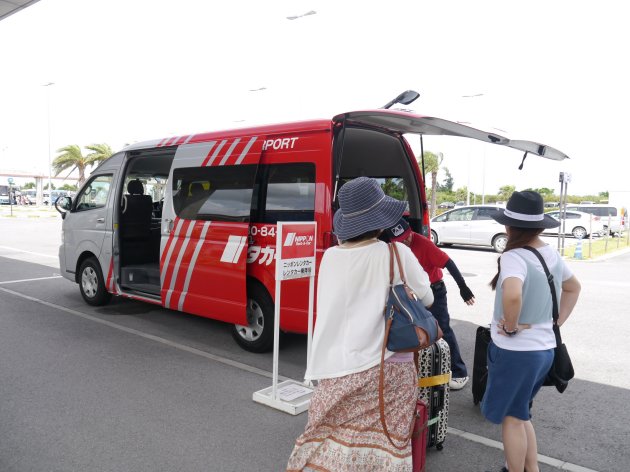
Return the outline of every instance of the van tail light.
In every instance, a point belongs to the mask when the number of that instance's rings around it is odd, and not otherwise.
[[[423,228],[422,229],[426,228],[428,233],[429,229],[429,223],[430,225],[429,213],[428,208],[425,207],[423,214],[422,223]]]
[[[331,232],[324,232],[324,242],[323,240],[324,246],[323,250],[330,248],[330,247],[338,245],[338,240],[336,236]]]

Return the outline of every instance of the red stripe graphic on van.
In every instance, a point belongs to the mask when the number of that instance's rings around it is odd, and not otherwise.
[[[204,166],[212,165],[212,164],[220,152],[221,150],[227,142],[227,140],[222,140],[216,148],[215,147],[213,152],[211,147],[207,155],[202,164],[202,168]]]
[[[160,274],[161,280],[161,290],[164,294],[166,290],[166,285],[165,285],[168,274],[169,276],[170,261],[173,253],[178,241],[178,236],[184,224],[184,220],[177,218],[176,217],[174,229],[171,233],[163,254],[162,257]]]
[[[241,164],[246,155],[248,154],[251,148],[257,139],[259,137],[255,136],[251,138],[250,139],[248,143],[247,143],[242,151],[236,160],[235,164],[237,165]]]
[[[179,299],[177,306],[178,311],[183,311],[185,300],[193,273],[199,254],[202,249],[208,229],[211,223],[210,221],[205,221],[202,225],[201,231],[190,260]]]
[[[110,260],[110,264],[107,277],[106,284],[106,288],[109,292],[113,293],[114,291],[114,286],[112,278],[113,272],[113,256]]]
[[[194,230],[195,222],[190,220],[186,226],[185,238],[178,238],[176,245],[175,251],[177,254],[177,258],[172,264],[173,270],[172,268],[170,280],[167,273],[166,285],[165,287],[167,290],[164,305],[168,308],[172,308],[171,298],[177,284],[183,259],[190,241],[192,232]]]

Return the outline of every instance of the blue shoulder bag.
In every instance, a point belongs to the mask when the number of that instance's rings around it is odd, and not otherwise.
[[[384,312],[386,325],[385,334],[386,346],[389,351],[400,352],[415,352],[430,346],[443,336],[437,321],[432,314],[407,284],[397,248],[395,243],[389,243],[390,257],[390,289]],[[394,286],[394,258],[398,266],[402,283]]]

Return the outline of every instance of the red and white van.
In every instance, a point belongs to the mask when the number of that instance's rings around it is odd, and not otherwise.
[[[405,134],[446,135],[471,138],[559,160],[567,156],[553,148],[528,141],[512,141],[504,137],[444,120],[397,111],[383,109],[343,113],[331,119],[291,123],[167,138],[130,145],[101,164],[73,199],[65,196],[57,205],[63,215],[63,238],[59,253],[61,274],[79,285],[84,300],[91,305],[105,304],[113,294],[157,304],[167,308],[232,323],[234,339],[246,350],[260,352],[270,349],[273,341],[275,244],[276,221],[317,221],[318,262],[324,250],[336,243],[331,229],[337,191],[344,182],[361,175],[380,179],[387,194],[408,201],[409,222],[415,230],[429,235],[429,218],[422,175]],[[283,282],[281,331],[305,333],[307,328],[308,279],[300,279]]]

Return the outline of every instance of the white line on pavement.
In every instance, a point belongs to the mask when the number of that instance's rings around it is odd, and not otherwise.
[[[167,346],[196,355],[248,372],[263,376],[272,379],[272,373],[252,366],[194,348],[137,330],[95,317],[84,313],[4,288],[0,287],[0,291],[59,310],[63,312],[131,334],[160,343]],[[496,449],[503,450],[503,443],[468,432],[449,427],[447,433]],[[562,470],[573,472],[599,472],[594,470],[547,456],[538,455],[539,461]],[[279,376],[279,381],[292,380],[283,376]]]
[[[44,254],[28,251],[6,246],[0,246],[0,249],[4,249],[19,252],[38,256],[52,258],[52,259],[56,259],[59,257],[55,255]]]
[[[0,282],[0,285],[10,284],[24,282],[37,281],[42,280],[53,279],[62,278],[62,276],[58,275],[54,276],[44,277],[37,278],[25,279],[6,281]]]
[[[266,377],[272,378],[272,373],[243,363],[219,356],[169,340],[105,320],[68,308],[33,297],[8,289],[0,287],[0,291],[56,309],[72,315],[104,325],[131,334],[147,339],[190,353],[227,365],[252,373]],[[280,381],[289,380],[287,377],[279,376]]]
[[[458,429],[448,427],[448,433],[457,436],[459,436],[470,441],[478,443],[488,447],[503,450],[503,444],[500,442]],[[539,454],[538,457],[538,461],[552,466],[562,470],[574,472],[598,472],[598,471],[567,462],[562,460]]]

